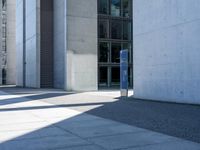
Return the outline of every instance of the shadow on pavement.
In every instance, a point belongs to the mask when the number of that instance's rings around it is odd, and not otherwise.
[[[40,94],[29,96],[25,96],[13,98],[8,98],[0,101],[0,106],[6,105],[19,103],[24,102],[28,102],[27,98],[28,99],[30,100],[28,101],[39,100],[51,98],[55,98],[57,97],[69,95],[70,93],[65,94],[67,93],[43,93],[45,94]]]
[[[104,118],[110,119],[112,120],[141,128],[147,129],[172,136],[200,143],[200,106],[168,103],[163,103],[150,101],[140,100],[135,99],[131,98],[125,101],[119,99],[115,101],[109,102],[105,102],[106,97],[102,97],[104,102],[97,102],[89,103],[85,102],[79,103],[73,103],[73,101],[67,102],[71,104],[60,104],[63,102],[68,100],[67,98],[68,94],[60,93],[50,93],[46,94],[41,94],[33,96],[29,96],[25,98],[9,99],[0,101],[0,105],[6,105],[15,103],[19,103],[27,101],[27,98],[31,100],[42,100],[48,98],[55,98],[54,100],[51,99],[50,103],[56,104],[53,106],[42,106],[15,108],[8,108],[0,109],[0,112],[5,112],[27,110],[34,110],[56,108],[68,108],[76,110],[85,113]],[[82,114],[57,122],[52,125],[47,126],[29,133],[19,136],[7,141],[0,144],[0,149],[5,147],[5,150],[20,149],[24,146],[27,147],[23,149],[32,149],[43,148],[46,146],[51,149],[57,148],[55,146],[63,147],[77,145],[83,145],[87,146],[89,144],[81,137],[89,138],[88,134],[92,136],[98,136],[98,128],[96,128],[94,132],[93,125],[98,126],[98,122],[100,126],[101,125],[108,126],[105,122],[98,121],[98,119],[92,122],[87,117],[84,122],[83,120]],[[61,96],[66,96],[63,101],[59,101],[60,105],[56,100],[56,98]],[[85,125],[84,127],[80,126],[79,122],[81,119]],[[89,106],[95,106],[96,105],[102,105],[95,108],[88,109]],[[111,129],[107,129],[104,134],[108,134]],[[48,143],[49,145],[42,146],[42,143]],[[77,140],[77,136],[81,138]],[[63,130],[67,132],[62,133]],[[17,143],[21,140],[20,144]],[[45,102],[49,102],[46,99]]]

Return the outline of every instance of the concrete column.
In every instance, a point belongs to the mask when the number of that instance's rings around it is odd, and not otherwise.
[[[7,24],[6,29],[7,27],[6,40],[6,50],[7,54],[6,58],[7,64],[6,68],[7,74],[6,79],[6,83],[9,84],[15,85],[16,83],[16,42],[13,41],[16,41],[16,1],[14,0],[7,0],[7,11],[6,9],[7,17]]]
[[[24,20],[24,4],[24,0],[17,0],[16,3],[16,60],[16,69],[17,67],[16,74],[16,85],[18,86],[22,86],[24,85],[23,74],[24,69],[23,64],[24,66],[23,58],[24,52],[23,54],[24,46],[24,25],[25,27]]]
[[[26,0],[26,17],[25,21],[26,28],[25,32],[26,36],[26,52],[25,56],[26,58],[25,81],[26,83],[24,84],[28,87],[30,87],[39,88],[40,86],[40,0]]]
[[[40,0],[17,0],[17,6],[16,4],[17,12],[17,18],[16,25],[17,33],[16,31],[17,41],[16,39],[17,47],[17,84],[18,86],[22,86],[38,88],[40,87]]]
[[[65,72],[65,58],[66,48],[65,46],[67,41],[66,38],[66,17],[66,0],[54,0],[54,87],[64,89],[65,79],[64,80]]]
[[[174,102],[200,104],[200,76],[199,78],[200,70],[200,60],[199,62],[200,54],[200,37],[199,39],[200,31],[200,0],[157,0],[153,1],[143,0],[133,0],[133,17],[134,61],[134,92],[136,98],[149,99]]]
[[[97,90],[98,86],[97,74],[98,70],[97,47],[97,1],[91,0],[68,0],[67,3],[67,49],[66,64],[67,62],[66,70],[66,74],[65,78],[67,79],[65,88],[68,90],[86,91],[89,90]]]

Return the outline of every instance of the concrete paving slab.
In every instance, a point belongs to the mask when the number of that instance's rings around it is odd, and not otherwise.
[[[44,121],[44,120],[37,117],[29,116],[31,117],[24,116],[26,117],[20,116],[18,117],[14,116],[16,117],[11,117],[3,118],[2,116],[0,123],[0,125],[10,124],[21,123],[35,122],[39,122]]]
[[[150,132],[141,132],[135,133],[121,134],[117,135],[100,137],[94,138],[90,138],[89,141],[94,142],[94,143],[103,147],[107,149],[121,149],[135,146],[140,146],[153,144],[157,144],[171,141],[175,141],[179,139],[172,137],[149,131]]]
[[[145,132],[146,130],[139,128],[126,125],[116,122],[109,120],[108,120],[101,118],[98,118],[89,120],[75,121],[67,120],[57,123],[56,126],[57,126],[73,133],[81,137],[85,138],[101,136],[112,135],[123,133],[138,132]]]
[[[90,144],[86,141],[75,136],[56,136],[52,137],[48,137],[42,138],[31,139],[15,141],[10,141],[0,144],[0,150],[46,150],[50,149],[54,150],[61,147],[69,147],[82,145],[86,145]]]
[[[97,150],[106,149],[118,149],[145,148],[141,150],[146,150],[148,145],[150,150],[156,150],[160,148],[164,150],[168,150],[170,146],[172,150],[180,147],[177,145],[185,144],[185,147],[191,148],[191,150],[199,150],[200,144],[190,142],[162,134],[143,129],[117,122],[83,113],[78,111],[67,108],[62,108],[55,105],[46,103],[39,100],[31,100],[26,98],[16,104],[9,104],[5,106],[0,106],[0,109],[5,108],[22,108],[27,107],[28,109],[24,110],[24,109],[16,111],[7,111],[0,114],[0,135],[0,150],[43,150],[48,150],[46,149],[55,150],[59,149],[82,150],[86,149],[88,150],[93,149]],[[17,125],[15,127],[11,125]]]
[[[5,131],[3,132],[12,131],[29,130],[34,130],[43,128],[49,126],[49,123],[47,122],[41,121],[43,122],[36,122],[22,123],[12,124],[14,123],[10,124],[1,124],[0,127],[0,132]]]
[[[63,118],[65,119],[73,117],[77,115],[82,114],[80,112],[72,110],[68,111],[67,109],[61,108],[50,108],[44,109],[46,108],[42,109],[43,108],[35,110],[30,110],[31,114],[33,114],[39,117],[40,118],[46,119],[51,118],[51,119],[54,118]]]
[[[61,136],[70,136],[72,135],[68,133],[63,131],[64,130],[54,127],[46,127],[48,128],[44,128],[33,130],[28,130],[12,131],[8,131],[0,132],[0,141],[1,143],[4,142],[11,140],[21,140],[25,139],[40,138],[44,137]]]
[[[99,146],[95,145],[81,145],[83,146],[70,147],[58,149],[55,150],[105,150],[105,149]]]
[[[174,142],[170,142],[164,143],[153,145],[148,145],[140,147],[129,148],[125,150],[200,150],[200,148],[199,144],[187,141],[176,141]]]

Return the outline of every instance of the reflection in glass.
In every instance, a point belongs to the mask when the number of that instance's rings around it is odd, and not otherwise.
[[[108,70],[107,67],[100,67],[99,70],[99,81],[100,85],[105,86],[107,85],[108,74]]]
[[[114,16],[120,16],[120,12],[121,0],[111,0],[111,15]]]
[[[112,85],[119,85],[120,83],[120,67],[113,67],[111,70],[112,74],[111,72]]]
[[[111,51],[112,63],[120,63],[120,56],[121,44],[119,43],[112,43]]]
[[[132,61],[132,57],[131,48],[131,44],[129,43],[124,43],[123,45],[123,49],[128,50],[129,54],[128,52],[128,62],[131,63]]]
[[[98,0],[99,4],[98,6],[99,6],[98,10],[99,8],[99,14],[109,14],[109,0]]]
[[[132,68],[129,67],[128,70],[128,83],[130,87],[133,83],[132,84],[133,80],[133,74],[132,70],[133,72]]]
[[[122,29],[122,23],[123,22],[114,20],[112,21],[111,30],[111,38],[114,39],[121,39]]]
[[[123,17],[130,17],[130,13],[131,9],[130,10],[131,6],[130,8],[131,5],[130,2],[131,4],[130,0],[123,0]]]
[[[123,24],[123,39],[126,40],[131,40],[131,33],[132,35],[131,30],[131,23],[128,21],[124,21]]]
[[[100,20],[99,23],[99,38],[108,38],[108,31],[109,33],[108,28],[108,20]]]
[[[133,71],[132,64],[133,66],[132,49],[132,1],[134,0],[98,0],[98,56],[98,60],[99,82],[99,86],[112,87],[119,87],[120,83],[120,50],[125,49],[129,50],[129,63],[128,78],[129,86],[133,86]]]
[[[108,56],[109,48],[109,44],[105,42],[101,42],[99,45],[99,62],[108,62]]]

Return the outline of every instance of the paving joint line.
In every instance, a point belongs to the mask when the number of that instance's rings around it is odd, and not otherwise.
[[[59,128],[66,131],[67,132],[75,136],[76,136],[81,139],[85,141],[86,141],[92,145],[95,145],[100,147],[105,150],[109,150],[107,149],[106,148],[91,141],[86,138],[84,138],[78,135],[77,134],[65,129],[61,127],[57,126]]]

